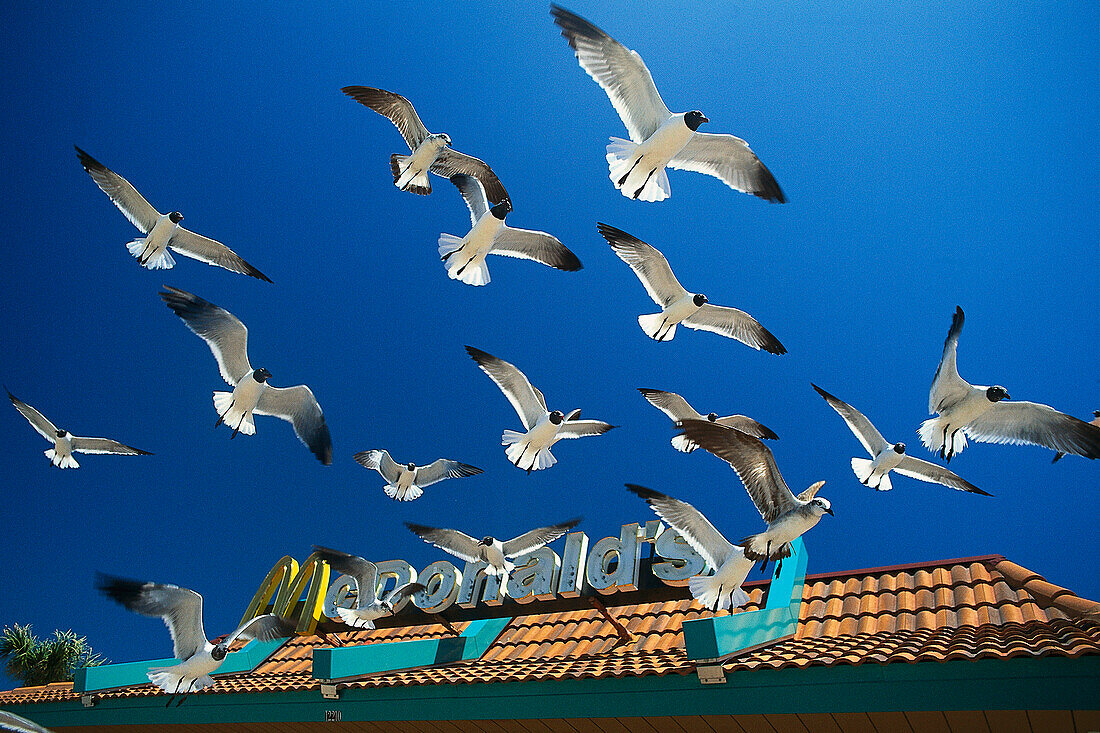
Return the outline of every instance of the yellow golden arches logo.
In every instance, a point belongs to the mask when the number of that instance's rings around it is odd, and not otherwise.
[[[279,560],[262,582],[242,618],[241,623],[265,612],[268,604],[272,603],[272,613],[289,620],[295,613],[297,603],[308,583],[308,591],[302,607],[298,613],[298,621],[295,631],[299,634],[312,634],[322,615],[324,600],[329,585],[330,567],[313,552],[300,567],[296,560],[288,555]]]

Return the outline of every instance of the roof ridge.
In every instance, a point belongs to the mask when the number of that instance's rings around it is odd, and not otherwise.
[[[1032,596],[1042,605],[1053,606],[1067,615],[1081,617],[1093,620],[1100,620],[1100,603],[1079,596],[1071,590],[1051,583],[1038,573],[1002,557],[999,561],[991,563],[993,568],[1016,590],[1022,589]]]
[[[988,554],[973,556],[920,562],[916,562],[857,569],[814,573],[805,575],[807,581],[843,578],[850,578],[863,575],[880,575],[892,572],[935,568],[977,563],[992,565],[1006,560],[1005,556],[998,554]],[[754,587],[771,582],[766,580],[743,584],[743,587],[750,586]]]

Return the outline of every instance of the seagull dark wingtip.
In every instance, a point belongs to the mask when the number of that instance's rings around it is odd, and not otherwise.
[[[630,483],[626,483],[625,486],[630,491],[648,502],[651,500],[658,500],[668,498],[664,494],[642,486]]]

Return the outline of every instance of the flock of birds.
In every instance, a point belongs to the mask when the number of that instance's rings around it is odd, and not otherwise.
[[[643,397],[673,420],[677,430],[671,445],[686,454],[700,447],[727,462],[736,472],[767,525],[767,530],[731,543],[691,504],[640,486],[627,485],[702,556],[715,573],[690,579],[691,596],[713,611],[736,608],[748,599],[741,586],[754,563],[780,562],[790,554],[790,544],[833,510],[818,481],[797,495],[787,486],[765,441],[779,437],[750,416],[702,414],[676,393],[641,387]],[[787,201],[776,180],[744,141],[731,135],[698,132],[710,120],[700,112],[672,113],[665,105],[641,57],[586,20],[554,4],[550,12],[584,70],[603,88],[627,129],[630,140],[612,137],[606,154],[611,182],[625,197],[650,203],[670,196],[667,167],[715,175],[732,188],[778,204]],[[398,128],[411,153],[391,155],[393,182],[400,190],[426,196],[432,192],[430,173],[452,181],[471,213],[471,229],[463,236],[440,234],[438,251],[448,277],[476,287],[490,283],[487,254],[529,259],[568,272],[583,267],[577,256],[549,233],[508,227],[504,221],[514,207],[502,183],[484,161],[452,149],[449,135],[429,132],[408,100],[392,91],[350,85],[343,93],[387,118]],[[971,385],[958,374],[955,354],[964,319],[961,307],[955,313],[929,395],[930,418],[918,430],[922,443],[947,463],[966,446],[967,437],[983,442],[1036,444],[1064,454],[1100,458],[1100,410],[1090,424],[1041,404],[1010,400],[1004,387]],[[291,423],[298,437],[322,464],[332,464],[332,442],[320,405],[308,386],[270,386],[271,372],[250,364],[245,325],[228,311],[186,291],[166,286],[160,295],[168,307],[208,345],[231,392],[213,392],[217,426],[224,423],[234,436],[255,434],[254,415],[273,415]],[[208,641],[202,626],[202,596],[188,589],[103,575],[98,584],[103,593],[134,612],[164,619],[171,633],[178,665],[149,671],[150,681],[175,697],[208,687],[234,639],[277,639],[292,632],[287,622],[270,614],[251,619],[230,634]],[[661,312],[638,316],[640,328],[655,341],[671,341],[679,326],[716,333],[779,356],[787,352],[778,339],[752,316],[735,308],[711,304],[706,296],[683,288],[660,250],[621,230],[600,222],[596,227],[615,255],[630,267]],[[77,147],[83,169],[143,235],[126,246],[145,269],[173,268],[173,252],[269,282],[266,276],[222,243],[184,229],[180,212],[160,213],[126,180]],[[601,435],[616,426],[580,416],[580,410],[549,410],[544,394],[515,365],[468,345],[468,355],[502,392],[520,418],[523,430],[503,430],[502,443],[509,461],[526,472],[551,468],[557,461],[550,450],[559,440]],[[942,465],[909,456],[904,443],[889,443],[861,412],[814,384],[813,387],[846,423],[871,458],[851,458],[852,469],[860,482],[880,492],[892,489],[891,473],[976,494],[989,495]],[[503,576],[512,570],[514,560],[561,537],[581,521],[574,519],[503,541],[487,535],[479,540],[457,530],[405,523],[412,533],[462,560],[485,563],[484,573]],[[424,466],[396,462],[385,449],[356,452],[355,461],[385,478],[384,493],[396,501],[414,501],[438,481],[482,474],[479,468],[444,457]],[[378,569],[366,559],[327,548],[313,548],[332,568],[357,579],[359,594],[355,609],[337,609],[347,626],[366,628],[424,586],[412,582],[378,597]],[[150,455],[116,440],[74,436],[8,392],[12,404],[52,446],[44,453],[57,468],[78,468],[72,453]]]

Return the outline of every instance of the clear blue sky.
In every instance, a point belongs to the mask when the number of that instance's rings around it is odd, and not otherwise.
[[[302,560],[314,543],[421,567],[445,556],[403,528],[402,520],[505,536],[581,514],[592,541],[653,515],[622,483],[636,482],[693,502],[733,539],[763,527],[733,471],[708,453],[681,455],[670,447],[671,424],[634,390],[642,386],[679,391],[701,410],[750,414],[780,434],[772,451],[795,491],[821,478],[836,511],[807,535],[811,573],[998,552],[1085,596],[1100,598],[1094,504],[1099,465],[1072,455],[1052,467],[1048,450],[972,443],[950,466],[996,498],[973,496],[897,477],[893,493],[877,494],[858,484],[847,463],[863,451],[837,415],[810,388],[811,380],[864,411],[887,437],[930,459],[915,435],[955,305],[967,311],[958,357],[962,377],[1086,418],[1098,407],[1098,6],[880,3],[644,5],[576,0],[569,6],[642,55],[671,109],[700,109],[713,121],[703,129],[743,136],[775,174],[791,203],[772,206],[698,174],[671,171],[672,199],[655,205],[629,201],[611,187],[604,158],[607,137],[626,134],[607,97],[579,66],[543,3],[280,6],[256,3],[6,5],[0,14],[5,182],[0,204],[0,241],[5,252],[0,377],[11,391],[75,433],[111,436],[157,454],[149,458],[82,457],[80,470],[53,470],[41,453],[47,446],[10,406],[0,423],[5,444],[0,623],[33,623],[39,634],[70,626],[116,662],[169,654],[167,632],[96,594],[94,570],[185,585],[204,593],[209,635],[230,631],[267,570],[286,552]],[[430,198],[399,192],[391,183],[388,155],[406,150],[389,122],[339,93],[348,84],[378,86],[408,96],[428,126],[493,165],[515,202],[509,224],[553,232],[583,260],[586,269],[570,274],[522,261],[492,258],[492,284],[475,289],[448,279],[435,251],[439,233],[465,234],[470,222],[457,190],[437,177]],[[335,465],[323,468],[282,421],[260,417],[253,438],[213,429],[212,391],[226,388],[205,345],[156,296],[162,283],[184,288],[232,311],[249,326],[252,362],[270,369],[275,385],[310,384],[325,412],[334,442]],[[681,330],[670,344],[650,341],[634,319],[655,309],[637,280],[595,231],[599,219],[663,249],[685,286],[752,313],[790,349],[779,358],[712,334]],[[146,272],[124,250],[136,232],[80,168],[73,143],[127,178],[161,210],[180,209],[189,228],[227,243],[275,281],[273,286],[181,257],[172,271]],[[508,464],[498,438],[520,422],[502,395],[462,350],[468,343],[517,364],[556,406],[622,426],[602,437],[560,443],[554,468],[527,476]],[[374,447],[420,464],[444,455],[484,468],[484,475],[438,484],[414,504],[394,504],[351,454]]]

